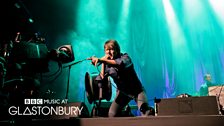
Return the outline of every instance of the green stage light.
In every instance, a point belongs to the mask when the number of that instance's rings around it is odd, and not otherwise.
[[[170,35],[172,43],[173,50],[174,49],[180,49],[181,46],[182,50],[184,46],[185,47],[186,40],[183,32],[176,17],[175,12],[170,2],[170,0],[163,0],[163,3],[165,12],[168,25],[170,31]]]
[[[30,18],[27,20],[31,23],[34,23],[34,20],[31,18]]]

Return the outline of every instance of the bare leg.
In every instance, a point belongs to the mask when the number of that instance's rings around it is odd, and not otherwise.
[[[111,105],[109,110],[108,117],[115,117],[117,114],[120,108],[120,106],[121,105],[117,104],[114,100]]]
[[[115,117],[120,107],[115,101],[115,100],[114,100],[111,105],[109,110],[108,117]],[[120,91],[118,90],[116,91],[116,95],[115,99],[118,97]]]
[[[144,91],[142,91],[142,92],[138,94],[138,96],[135,100],[138,106],[139,109],[139,111],[143,103],[148,103],[147,98],[147,97]],[[148,116],[150,112],[150,110],[147,110],[145,113],[141,112],[141,116]]]
[[[116,96],[110,107],[108,115],[109,117],[113,117],[117,116],[118,112],[120,112],[123,108],[124,107],[129,103],[131,99],[127,96],[122,93],[118,90],[117,89]]]

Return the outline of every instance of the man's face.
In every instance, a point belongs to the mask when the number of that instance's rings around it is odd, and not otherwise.
[[[211,80],[211,76],[209,75],[207,75],[205,79],[205,80],[210,82]]]
[[[117,52],[114,48],[114,47],[110,45],[111,46],[106,46],[105,49],[105,54],[109,56],[107,57],[110,59],[115,59],[116,55],[117,57]]]

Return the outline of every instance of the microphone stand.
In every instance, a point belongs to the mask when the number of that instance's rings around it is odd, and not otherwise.
[[[154,104],[155,116],[159,115],[158,114],[159,109],[158,111],[158,105],[161,101],[161,99],[157,99],[155,96],[154,100]]]
[[[68,99],[69,88],[70,80],[70,74],[71,66],[75,65],[76,64],[80,63],[88,59],[82,59],[84,60],[80,60],[69,65],[62,67],[64,68],[69,67],[68,74],[67,87],[65,99]]]

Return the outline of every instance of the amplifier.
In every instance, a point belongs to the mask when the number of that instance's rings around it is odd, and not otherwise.
[[[201,97],[193,97],[175,98],[161,99],[156,105],[157,114],[158,116],[165,115],[218,115],[220,114],[219,107],[216,96],[205,96]]]

